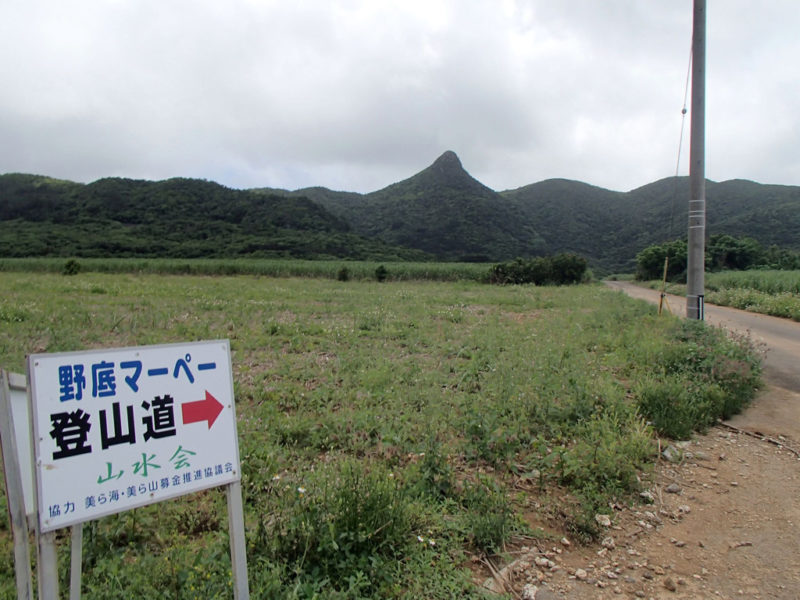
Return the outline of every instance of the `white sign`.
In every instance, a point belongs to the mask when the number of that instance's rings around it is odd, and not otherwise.
[[[240,480],[240,471],[229,344],[228,340],[29,356],[28,366],[33,412],[35,464],[40,528],[45,532],[193,492]]]

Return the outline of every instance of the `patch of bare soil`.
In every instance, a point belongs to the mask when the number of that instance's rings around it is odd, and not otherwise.
[[[518,559],[495,573],[493,588],[527,600],[636,598],[703,599],[800,599],[800,440],[785,432],[796,430],[800,394],[770,386],[745,413],[686,442],[666,448],[655,470],[652,487],[642,497],[643,504],[634,508],[616,507],[607,511],[611,521],[600,544],[589,547],[575,545],[566,539],[548,546],[524,548]],[[783,430],[780,420],[795,416]]]

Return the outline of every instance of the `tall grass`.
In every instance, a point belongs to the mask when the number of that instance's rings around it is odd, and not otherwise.
[[[749,270],[745,271],[729,271],[706,274],[706,286],[708,290],[714,292],[726,289],[746,289],[771,294],[780,294],[785,293],[800,294],[800,271],[760,270]]]
[[[128,273],[182,275],[187,274],[217,276],[250,275],[272,277],[304,277],[330,279],[340,278],[342,270],[346,269],[348,278],[358,280],[376,279],[376,269],[382,266],[386,269],[386,281],[428,280],[433,281],[469,281],[488,282],[491,265],[479,263],[432,263],[352,261],[341,260],[321,261],[285,259],[176,259],[86,258],[74,259],[52,258],[0,258],[0,272],[36,272],[63,273],[67,264],[76,265],[79,272],[113,273]]]
[[[707,281],[708,292],[706,296],[707,301],[714,304],[800,321],[800,271],[769,271],[751,270],[747,271],[724,272],[709,274]]]

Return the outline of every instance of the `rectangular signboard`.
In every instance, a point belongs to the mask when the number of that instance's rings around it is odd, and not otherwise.
[[[240,480],[240,471],[229,344],[228,340],[36,355],[29,356],[28,368],[32,399],[35,464],[40,528],[45,532],[200,490]]]

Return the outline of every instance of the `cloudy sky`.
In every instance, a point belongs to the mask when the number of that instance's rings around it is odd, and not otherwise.
[[[692,0],[0,0],[0,172],[38,173],[86,183],[105,176],[160,179],[176,176],[204,178],[237,188],[272,186],[291,189],[317,185],[361,193],[376,190],[425,168],[445,150],[455,150],[468,172],[497,191],[556,177],[574,179],[623,192],[675,173],[692,31]],[[716,181],[742,177],[765,183],[800,185],[800,15],[796,0],[708,0],[707,67],[707,176]],[[680,173],[688,174],[688,121],[687,117]]]

